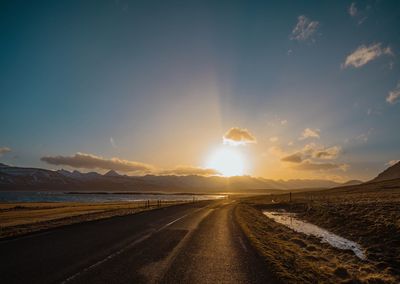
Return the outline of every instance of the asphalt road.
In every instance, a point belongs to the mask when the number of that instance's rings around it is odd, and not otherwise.
[[[0,283],[7,283],[273,283],[265,265],[249,245],[233,218],[234,202],[225,201],[207,201],[175,206],[122,217],[117,217],[63,227],[45,232],[0,242]]]

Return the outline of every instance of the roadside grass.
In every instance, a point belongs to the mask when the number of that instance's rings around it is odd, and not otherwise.
[[[164,201],[160,204],[153,200],[149,205],[144,201],[138,202],[115,202],[93,203],[54,202],[30,203],[0,203],[0,238],[12,237],[29,233],[66,225],[118,216],[133,214],[145,211],[168,206],[185,203],[185,201]]]
[[[388,187],[386,182],[385,187],[378,185],[368,185],[364,188],[352,187],[316,192],[305,192],[292,194],[292,201],[289,203],[289,194],[260,196],[241,199],[236,209],[235,214],[240,225],[252,244],[264,258],[269,268],[285,283],[400,283],[400,187],[392,186]],[[335,249],[327,244],[321,243],[319,239],[295,232],[284,226],[273,221],[262,214],[262,210],[275,210],[282,209],[297,213],[299,218],[329,230],[339,235],[361,244],[366,250],[367,260],[363,261],[357,258],[352,252]]]

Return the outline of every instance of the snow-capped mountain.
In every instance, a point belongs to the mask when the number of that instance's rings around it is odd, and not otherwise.
[[[82,173],[76,170],[72,172],[63,169],[56,171],[34,168],[27,168],[8,166],[0,163],[0,190],[4,190],[39,191],[43,190],[52,191],[132,191],[136,192],[143,191],[170,191],[181,192],[185,191],[194,192],[219,192],[224,191],[243,192],[247,191],[266,192],[269,190],[285,189],[314,188],[330,188],[342,185],[342,184],[327,180],[274,180],[245,176],[230,177],[212,176],[207,177],[194,175],[187,176],[161,175],[131,176],[121,175],[112,170],[103,175],[96,172]]]

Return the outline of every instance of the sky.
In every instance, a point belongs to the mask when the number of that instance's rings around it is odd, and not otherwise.
[[[320,178],[342,181],[353,179],[368,180],[400,158],[400,1],[128,1],[0,1],[0,162],[12,165],[100,172],[112,169],[132,175],[148,174],[243,174],[273,179]]]

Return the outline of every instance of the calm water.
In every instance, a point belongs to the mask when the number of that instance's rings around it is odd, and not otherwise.
[[[153,200],[193,200],[194,197],[197,200],[205,200],[223,198],[223,195],[191,195],[155,194],[79,194],[56,192],[0,192],[0,202],[95,202],[130,201]]]
[[[327,243],[336,248],[344,250],[352,250],[357,257],[364,260],[366,257],[360,245],[354,242],[339,236],[315,225],[301,220],[297,219],[295,213],[282,212],[278,212],[264,211],[263,214],[277,222],[284,225],[297,232],[302,233],[307,235],[311,235],[321,239],[321,242]]]

